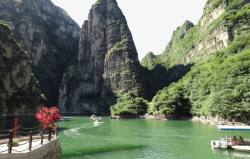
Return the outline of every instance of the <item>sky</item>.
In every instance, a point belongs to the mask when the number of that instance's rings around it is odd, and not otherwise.
[[[164,50],[171,38],[173,31],[177,29],[177,27],[182,25],[187,19],[196,25],[201,17],[203,13],[203,9],[205,5],[207,0],[117,0],[118,4],[126,18],[129,28],[132,33],[133,39],[137,49],[139,60],[141,61],[146,54],[151,51],[156,55],[161,54]],[[91,7],[95,2],[97,0],[51,0],[54,4],[64,9],[72,19],[76,21],[79,25],[81,27],[84,21],[88,19],[88,14]]]

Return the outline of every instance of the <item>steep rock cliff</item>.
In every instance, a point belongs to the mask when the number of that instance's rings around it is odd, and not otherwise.
[[[209,56],[216,51],[220,50],[227,47],[229,42],[233,41],[235,37],[240,35],[244,35],[249,26],[249,20],[248,13],[244,7],[248,7],[249,0],[239,0],[241,1],[225,0],[220,1],[214,0],[208,0],[204,8],[204,12],[200,20],[196,26],[192,26],[192,24],[185,22],[183,26],[181,27],[182,29],[186,27],[189,30],[184,30],[183,34],[180,33],[180,27],[173,33],[172,38],[163,53],[158,58],[164,63],[167,68],[169,68],[175,65],[182,64],[184,65],[197,62],[205,59]]]
[[[250,0],[208,0],[204,9],[204,13],[201,19],[197,25],[189,29],[175,47],[170,43],[162,55],[157,56],[158,60],[153,60],[157,62],[162,63],[168,68],[172,68],[179,64],[185,64],[194,63],[191,70],[181,79],[177,82],[172,84],[157,92],[156,96],[152,100],[152,113],[158,114],[173,115],[179,117],[189,115],[204,116],[217,116],[221,117],[225,120],[234,120],[249,121],[250,112],[249,114],[250,102],[249,87],[250,81],[248,80],[250,76],[249,68],[250,66],[250,22]],[[174,34],[173,39],[175,40],[179,38]]]
[[[171,63],[175,63],[176,60],[180,60],[177,58],[178,52],[179,42],[185,37],[187,33],[190,28],[194,27],[193,23],[189,21],[185,21],[183,25],[181,27],[177,27],[177,30],[174,31],[172,37],[165,50],[163,54],[159,55],[155,55],[152,53],[148,53],[142,60],[141,64],[144,68],[144,77],[145,95],[146,99],[151,100],[156,95],[157,91],[158,91],[169,85],[173,82],[177,82],[180,79],[189,71],[190,71],[192,64],[185,64],[187,65],[176,63],[178,64],[172,65],[171,64]]]
[[[143,67],[143,78],[144,94],[144,98],[148,100],[152,100],[152,98],[156,95],[157,91],[158,91],[169,85],[174,82],[176,82],[184,76],[187,72],[191,70],[191,66],[194,64],[181,65],[183,64],[176,65],[168,69],[166,67],[159,57],[159,55],[155,55],[151,52],[150,51],[143,59],[141,63]]]
[[[61,82],[64,70],[66,69],[70,61],[71,61],[78,51],[78,42],[80,30],[79,26],[69,17],[65,11],[57,7],[49,0],[30,0],[14,1],[9,0],[5,1],[0,1],[0,19],[8,22],[13,31],[15,39],[20,43],[24,45],[24,49],[28,51],[32,62],[33,71],[39,82],[42,93],[44,93],[48,101],[48,106],[52,106],[58,104],[59,90],[59,86]]]
[[[90,10],[88,18],[83,24],[79,44],[79,51],[77,59],[75,59],[67,69],[63,77],[63,80],[60,89],[59,107],[61,112],[66,113],[86,113],[90,112],[99,113],[110,113],[109,106],[112,104],[116,103],[116,98],[113,91],[122,90],[128,91],[133,89],[139,84],[139,70],[140,66],[136,49],[129,29],[125,18],[116,1],[114,0],[97,0]]]
[[[13,37],[11,32],[7,25],[0,21],[0,82],[0,116],[29,115],[33,115],[37,110],[44,102],[41,96],[38,83],[32,72],[31,63],[30,58],[27,52],[20,48],[20,46]]]
[[[173,33],[172,37],[170,41],[166,47],[163,53],[152,58],[150,58],[147,56],[142,60],[142,64],[145,68],[149,69],[152,75],[158,70],[163,73],[158,78],[154,80],[158,81],[162,81],[162,84],[158,84],[161,86],[168,86],[170,83],[175,82],[182,78],[187,72],[191,70],[191,66],[200,61],[207,59],[212,54],[217,51],[227,47],[230,42],[234,40],[234,38],[240,35],[245,35],[249,27],[249,12],[246,11],[249,7],[249,0],[242,0],[238,1],[232,0],[224,0],[220,1],[214,0],[208,0],[204,8],[204,12],[198,24],[194,26],[191,22],[187,21],[181,26],[176,29]],[[162,71],[162,67],[166,67],[165,71]],[[168,82],[164,80],[166,78]]]

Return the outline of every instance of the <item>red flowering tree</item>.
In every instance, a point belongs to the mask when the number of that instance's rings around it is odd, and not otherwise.
[[[42,107],[39,111],[40,112],[37,112],[35,116],[36,116],[37,120],[38,118],[39,120],[42,125],[43,129],[49,128],[48,129],[54,130],[56,129],[56,125],[55,122],[58,121],[59,118],[61,118],[61,115],[58,113],[59,111],[57,107],[53,107],[49,108]]]

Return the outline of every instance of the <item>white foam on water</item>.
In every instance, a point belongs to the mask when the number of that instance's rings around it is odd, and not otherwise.
[[[76,135],[80,135],[78,131],[80,128],[74,128],[67,130],[63,131],[63,134],[68,136],[73,134]]]
[[[99,126],[98,125],[98,123],[96,122],[94,122],[94,126],[93,127]]]

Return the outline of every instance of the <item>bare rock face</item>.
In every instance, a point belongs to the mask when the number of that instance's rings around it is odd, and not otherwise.
[[[139,70],[140,66],[136,49],[129,29],[125,18],[115,0],[98,0],[92,7],[90,10],[88,20],[85,21],[82,27],[81,35],[79,43],[79,51],[77,59],[75,59],[67,69],[63,77],[63,80],[60,87],[59,108],[62,113],[98,113],[102,114],[109,113],[109,106],[116,103],[116,98],[113,91],[122,90],[128,91],[134,89],[139,83]]]
[[[38,83],[32,72],[31,63],[30,58],[27,52],[23,51],[20,47],[16,42],[12,35],[10,30],[7,25],[4,25],[1,21],[0,23],[0,82],[0,117],[2,116],[27,115],[34,115],[38,109],[44,102],[41,96]]]
[[[64,71],[78,51],[78,43],[80,32],[79,26],[69,17],[65,11],[57,7],[49,0],[28,0],[16,1],[9,0],[5,1],[0,1],[0,19],[8,22],[13,31],[15,39],[20,43],[24,45],[25,50],[27,50],[32,61],[32,65],[34,73],[40,84],[42,93],[44,93],[48,101],[48,106],[52,106],[58,104],[59,90],[59,86],[61,82]]]

